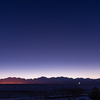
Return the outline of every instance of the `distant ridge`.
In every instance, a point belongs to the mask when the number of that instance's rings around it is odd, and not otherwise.
[[[100,86],[100,79],[96,79],[84,78],[76,78],[76,79],[65,77],[50,77],[52,78],[43,77],[31,79],[20,78],[12,77],[7,77],[9,78],[0,79],[0,84],[99,84]]]

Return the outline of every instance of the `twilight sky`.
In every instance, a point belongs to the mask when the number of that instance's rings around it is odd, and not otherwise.
[[[98,0],[42,0],[1,0],[0,3],[0,78],[12,77],[31,78],[35,78],[43,76],[50,77],[55,77],[59,76],[70,77],[74,78],[79,77],[88,78],[86,77],[93,78],[100,78],[100,1]]]

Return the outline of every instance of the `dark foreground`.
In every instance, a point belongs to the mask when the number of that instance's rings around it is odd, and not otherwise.
[[[43,84],[39,85],[41,84],[36,85],[32,84],[19,84],[21,85],[16,84],[10,85],[12,84],[5,84],[7,85],[1,84],[0,87],[0,100],[92,100],[89,98],[89,94],[90,94],[92,90],[94,86],[95,87],[94,85],[74,85],[58,84]],[[99,86],[95,86],[98,87],[99,89]]]

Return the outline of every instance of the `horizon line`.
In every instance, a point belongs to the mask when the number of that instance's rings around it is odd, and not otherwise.
[[[50,79],[51,78],[62,78],[60,77],[65,78],[79,79],[78,78],[82,79],[80,78],[85,79],[100,79],[100,78],[94,78],[86,77],[88,78],[84,77],[77,77],[75,78],[71,77],[67,77],[61,76],[51,77],[41,76],[39,77],[33,78],[29,78],[17,77],[10,77],[0,78],[0,80],[3,79],[13,78],[17,78],[18,80],[18,78],[27,80],[30,79],[34,80],[35,79],[42,78],[42,77]]]

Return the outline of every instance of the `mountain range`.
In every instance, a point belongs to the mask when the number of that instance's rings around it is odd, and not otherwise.
[[[53,77],[49,78],[45,77],[41,77],[32,79],[19,78],[13,77],[7,77],[9,78],[0,79],[0,84],[98,84],[99,86],[100,82],[100,79],[96,79],[84,78],[74,78],[76,79],[65,77]]]

